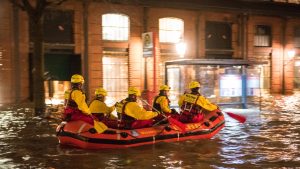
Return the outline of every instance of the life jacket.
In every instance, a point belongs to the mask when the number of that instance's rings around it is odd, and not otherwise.
[[[182,106],[181,105],[182,114],[189,115],[196,115],[200,113],[201,113],[202,107],[196,104],[200,96],[200,94],[194,95],[196,94],[185,94],[185,96]]]
[[[77,103],[73,100],[71,96],[72,96],[73,91],[78,90],[82,92],[84,95],[84,92],[80,89],[75,89],[77,88],[73,89],[72,89],[69,94],[69,97],[66,104],[66,108],[78,109],[78,107]]]
[[[77,114],[82,112],[78,109],[78,106],[76,102],[71,98],[72,92],[76,90],[81,90],[79,91],[83,92],[82,90],[75,88],[76,89],[72,89],[69,93],[68,100],[67,98],[64,111],[63,120],[66,121],[70,121],[72,114]]]
[[[116,103],[116,105],[115,105],[118,117],[118,120],[122,123],[124,128],[127,129],[131,129],[131,126],[134,121],[136,121],[136,119],[132,117],[125,114],[125,108],[127,104],[131,102],[126,99],[125,99],[121,101]]]
[[[93,116],[98,117],[96,118],[100,121],[106,120],[108,118],[106,117],[104,112],[98,112],[96,113],[92,113]],[[96,97],[92,99],[88,106],[90,107],[90,106],[93,102],[97,100],[98,101],[103,103],[103,99],[102,101],[99,97]]]
[[[157,99],[160,97],[161,97],[165,96],[168,101],[168,106],[170,103],[170,101],[167,96],[163,95],[158,95],[160,96],[156,96],[153,103],[153,107],[152,111],[158,111],[162,113],[163,113],[162,110],[162,109],[159,103],[156,103]]]

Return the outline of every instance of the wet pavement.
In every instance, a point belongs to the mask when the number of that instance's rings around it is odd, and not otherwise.
[[[48,118],[42,118],[34,116],[31,108],[19,107],[10,107],[2,108],[0,112],[0,169],[13,168],[47,168],[51,169],[68,168],[88,168],[94,169],[137,168],[135,169],[148,168],[190,169],[199,168],[218,168],[223,169],[228,168],[300,168],[300,92],[290,96],[283,96],[279,95],[273,96],[265,96],[262,100],[261,111],[257,110],[246,111],[240,110],[235,110],[235,113],[242,114],[247,117],[246,123],[242,124],[225,115],[226,125],[221,132],[211,139],[207,140],[198,140],[170,143],[159,143],[157,144],[125,149],[95,150],[83,150],[59,145],[56,136],[55,129],[60,121],[60,108],[55,108]]]

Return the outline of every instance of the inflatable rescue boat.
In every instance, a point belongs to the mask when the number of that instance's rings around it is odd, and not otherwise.
[[[222,112],[209,112],[211,113],[206,113],[204,119],[199,123],[185,123],[186,127],[186,131],[182,132],[177,126],[171,123],[159,125],[147,128],[135,129],[129,130],[109,129],[108,132],[100,133],[102,134],[90,132],[93,126],[89,124],[82,121],[63,122],[58,126],[56,130],[58,139],[61,145],[67,145],[87,149],[119,148],[124,148],[152,144],[159,142],[171,142],[188,140],[205,139],[209,139],[215,135],[224,127],[225,123],[224,116]]]

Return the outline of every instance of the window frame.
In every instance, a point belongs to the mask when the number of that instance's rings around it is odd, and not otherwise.
[[[102,36],[103,37],[101,37],[103,41],[114,41],[125,42],[129,40],[130,34],[130,20],[129,16],[121,13],[106,13],[101,15],[101,21],[102,33],[101,31]],[[127,27],[123,24],[126,23],[126,20],[122,22],[115,22],[113,23],[117,25],[110,25],[106,23],[104,23],[106,19],[104,17],[110,15],[111,15],[114,17],[119,17],[119,19],[122,19],[126,18],[127,20]],[[120,34],[118,35],[112,34],[107,36],[109,37],[108,39],[106,36],[106,34],[107,33],[103,32],[107,30],[104,28],[108,28],[110,32],[116,33],[116,32]],[[121,34],[122,30],[125,31],[126,31],[127,28],[127,35],[122,35]],[[124,38],[122,38],[122,36],[126,37]],[[109,36],[112,36],[113,38],[110,37]],[[114,37],[118,36],[117,38]],[[108,20],[110,20],[109,18]],[[121,25],[118,25],[119,24]],[[121,35],[121,38],[120,36]]]
[[[256,47],[272,47],[272,27],[270,25],[266,25],[258,24],[259,25],[255,25],[253,41],[253,46]],[[265,33],[261,32],[259,31],[265,31]],[[266,45],[262,43],[267,43]],[[259,40],[260,42],[260,43],[258,42]],[[259,30],[260,29],[262,30]],[[264,42],[261,42],[262,41]]]
[[[159,42],[162,43],[166,43],[175,44],[179,42],[183,41],[184,37],[184,20],[179,18],[173,17],[162,17],[164,18],[159,18],[158,22],[159,34]],[[181,25],[178,27],[182,27],[181,28],[177,29],[172,29],[172,24],[176,24],[176,20],[178,25],[179,21]],[[175,38],[178,40],[172,40],[172,37],[171,39],[169,38],[174,36],[173,35],[169,36],[168,35],[172,34],[172,32],[176,34],[177,33],[178,38]],[[165,23],[161,23],[164,21],[165,19]],[[173,39],[175,39],[174,37]],[[170,23],[167,23],[168,22]],[[168,24],[170,25],[167,25]],[[167,34],[164,34],[165,33]]]

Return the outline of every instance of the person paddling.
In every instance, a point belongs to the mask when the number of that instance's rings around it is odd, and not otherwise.
[[[161,85],[159,89],[159,95],[154,98],[152,111],[158,111],[160,113],[155,119],[155,121],[160,122],[164,120],[166,118],[161,114],[168,116],[172,114],[177,114],[176,110],[174,109],[170,109],[170,101],[168,97],[168,94],[170,90],[170,87],[166,85]]]
[[[140,91],[138,88],[134,87],[130,87],[128,90],[128,97],[125,99],[115,104],[118,115],[120,121],[124,124],[124,128],[129,129],[134,129],[148,127],[152,126],[153,122],[153,118],[157,116],[159,112],[148,111],[146,110],[137,103],[137,97],[141,95]]]
[[[180,108],[180,113],[179,120],[184,123],[193,123],[200,122],[204,117],[203,110],[210,111],[217,111],[219,107],[213,104],[203,96],[201,95],[199,91],[200,87],[200,83],[196,81],[193,81],[189,83],[189,88],[191,91],[191,93],[183,94],[185,95],[180,96],[178,103],[178,104]]]
[[[79,120],[84,121],[94,126],[98,133],[100,133],[107,129],[106,125],[100,122],[95,121],[95,119],[91,114],[91,112],[86,102],[86,98],[85,94],[82,89],[84,81],[84,79],[81,75],[77,74],[74,74],[71,78],[71,90],[70,90],[64,94],[69,94],[69,96],[64,96],[67,98],[65,103],[66,107],[65,107],[63,116],[63,120],[68,121],[74,121]]]
[[[98,118],[101,121],[107,118],[108,119],[114,119],[114,117],[111,113],[114,111],[115,107],[113,106],[111,107],[106,105],[105,100],[107,95],[107,91],[103,88],[100,87],[95,90],[95,98],[90,102],[89,107],[90,110],[92,114]]]

